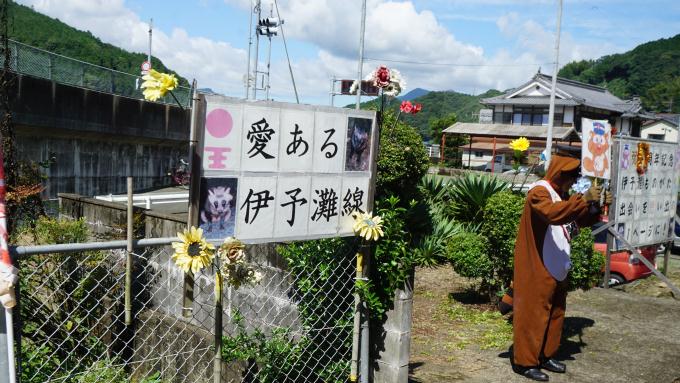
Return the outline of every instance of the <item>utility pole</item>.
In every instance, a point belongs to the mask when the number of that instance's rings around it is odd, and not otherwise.
[[[248,51],[247,66],[245,86],[246,87],[245,94],[245,99],[249,99],[250,86],[251,82],[251,76],[250,69],[251,57],[252,37],[253,31],[252,27],[253,23],[252,24],[254,10],[253,5],[253,1],[251,0],[249,10],[249,25],[248,32],[249,30],[248,45]]]
[[[272,43],[272,35],[271,33],[267,33],[268,41],[269,39],[268,50],[267,66],[266,77],[267,80],[265,88],[265,93],[266,95],[265,100],[269,100],[270,82],[271,53]],[[272,3],[270,10],[270,20],[273,19],[273,5]],[[276,32],[274,32],[275,36]]]
[[[148,53],[147,60],[149,63],[150,64],[152,63],[151,59],[152,53],[152,26],[153,20],[151,17],[149,24],[149,28],[148,32],[149,36]]]
[[[257,13],[257,18],[258,22],[257,31],[255,32],[256,36],[255,55],[254,71],[253,80],[254,80],[253,85],[253,100],[257,99],[257,83],[258,69],[259,47],[259,23],[261,15],[261,0],[256,0],[255,10],[253,11]]]
[[[366,17],[366,0],[362,0],[362,8],[361,21],[360,32],[359,55],[357,77],[358,89],[357,87],[356,105],[355,109],[359,110],[360,108],[361,97],[362,87],[362,73],[364,50],[365,21]]]
[[[559,65],[558,63],[559,59],[559,54],[560,34],[562,14],[563,4],[563,0],[558,0],[558,13],[556,35],[554,69],[552,79],[550,98],[549,110],[548,129],[546,141],[546,156],[545,169],[547,170],[549,166],[551,158],[554,119],[555,101],[556,84]]]

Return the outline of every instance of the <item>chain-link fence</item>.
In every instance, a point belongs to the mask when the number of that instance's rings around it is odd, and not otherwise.
[[[21,382],[213,382],[215,347],[215,280],[212,271],[201,272],[193,277],[193,283],[186,283],[184,274],[172,263],[169,239],[165,245],[139,248],[133,253],[132,323],[125,325],[125,288],[126,250],[120,249],[27,255],[33,253],[30,247],[24,247],[17,257],[20,269],[18,351]],[[221,353],[221,382],[347,382],[350,368],[355,264],[350,247],[317,264],[305,263],[304,267],[292,266],[278,254],[272,244],[248,247],[250,265],[264,275],[262,281],[254,286],[225,287],[223,295]]]
[[[141,77],[81,61],[10,40],[10,69],[18,73],[55,81],[60,83],[123,96],[138,99],[143,99],[142,89],[138,88],[142,82]],[[184,107],[190,107],[190,88],[179,86],[173,92],[180,104]],[[169,94],[157,101],[163,103],[176,104],[175,100]],[[0,66],[4,65],[4,57],[0,57]]]

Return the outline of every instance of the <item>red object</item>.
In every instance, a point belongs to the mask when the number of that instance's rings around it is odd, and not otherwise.
[[[611,253],[610,273],[611,277],[610,281],[616,281],[616,283],[625,283],[649,276],[652,272],[649,268],[636,258],[632,257],[631,253],[626,250],[621,251],[616,251]],[[652,264],[656,266],[656,260],[657,246],[653,245],[639,249],[643,256]],[[605,255],[606,251],[606,242],[595,242],[595,250]]]
[[[374,75],[374,83],[373,85],[378,87],[381,88],[386,87],[390,82],[390,73],[389,69],[385,66],[381,65],[376,71]]]
[[[6,188],[4,170],[4,156],[2,150],[0,150],[0,261],[8,265],[12,264],[8,249],[8,237],[6,215]]]
[[[413,103],[413,108],[411,112],[412,114],[416,114],[422,110],[422,104],[418,103],[414,104]]]
[[[492,158],[492,162],[491,173],[494,173],[496,154],[496,138],[494,135],[493,140],[493,145]]]
[[[400,106],[400,111],[404,113],[412,113],[414,106],[410,101],[402,101],[401,105]]]

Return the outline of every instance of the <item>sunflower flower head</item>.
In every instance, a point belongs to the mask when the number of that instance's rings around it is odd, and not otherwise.
[[[169,91],[171,91],[178,86],[178,80],[174,75],[170,74],[161,73],[152,69],[147,74],[142,77],[144,81],[140,87],[144,89],[143,94],[146,100],[151,101],[155,101],[164,96]]]
[[[529,140],[525,137],[520,137],[520,138],[513,140],[509,143],[509,148],[516,151],[524,152],[528,150],[530,145],[530,144]]]
[[[180,241],[171,243],[175,251],[171,258],[179,268],[186,272],[196,273],[211,263],[214,257],[215,251],[215,246],[207,242],[203,235],[202,229],[193,227],[185,229],[183,233],[176,233]]]
[[[367,240],[377,240],[384,235],[382,225],[382,218],[378,215],[374,216],[370,213],[354,213],[353,217],[355,221],[353,228],[355,234]]]

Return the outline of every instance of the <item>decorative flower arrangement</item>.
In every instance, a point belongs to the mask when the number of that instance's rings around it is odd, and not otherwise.
[[[378,215],[374,216],[370,213],[354,213],[353,217],[355,221],[353,228],[355,234],[367,240],[377,240],[384,235],[382,228],[382,218]]]
[[[155,101],[164,96],[170,91],[170,92],[178,86],[178,80],[174,75],[170,74],[161,73],[153,69],[151,69],[148,73],[142,77],[144,81],[140,87],[144,89],[143,94],[146,100]]]
[[[650,150],[649,144],[645,142],[639,142],[638,145],[636,160],[636,165],[638,174],[643,175],[647,170],[650,160],[651,162],[652,156]]]
[[[525,137],[520,137],[520,138],[513,140],[509,143],[509,148],[514,151],[513,156],[515,160],[513,164],[513,168],[517,174],[521,161],[524,154],[529,148],[530,144],[529,140]]]
[[[197,273],[204,268],[213,265],[216,269],[216,287],[221,288],[222,281],[226,281],[229,285],[237,289],[244,284],[258,284],[262,278],[262,274],[249,266],[245,262],[245,245],[238,239],[231,237],[226,238],[223,244],[217,250],[213,244],[208,243],[203,235],[203,230],[192,226],[189,230],[185,229],[183,233],[177,233],[180,242],[172,242],[175,252],[170,258],[185,272]]]
[[[400,113],[415,114],[416,114],[422,110],[422,105],[419,103],[412,103],[409,101],[402,101],[401,105],[400,106]]]
[[[381,65],[374,71],[367,75],[364,79],[365,81],[369,81],[375,86],[381,89],[383,95],[393,96],[394,97],[400,94],[407,84],[398,70],[390,69],[383,65]],[[359,88],[359,83],[355,80],[349,90],[350,94],[356,94]]]

